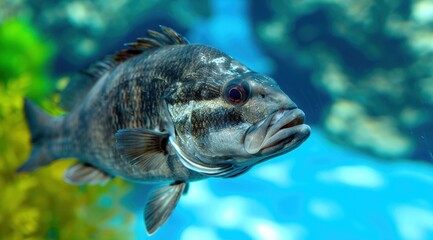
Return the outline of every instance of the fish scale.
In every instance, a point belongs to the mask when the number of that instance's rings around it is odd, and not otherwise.
[[[115,177],[138,183],[165,183],[166,185],[151,193],[146,203],[144,215],[147,231],[151,235],[168,219],[180,198],[187,191],[189,182],[211,177],[231,178],[240,175],[259,163],[290,151],[306,140],[310,133],[310,128],[304,124],[304,114],[278,86],[274,80],[251,70],[221,51],[204,45],[192,44],[172,29],[161,26],[161,32],[148,31],[148,38],[140,38],[134,43],[127,44],[130,48],[121,50],[84,70],[81,75],[75,75],[62,94],[60,105],[70,113],[63,116],[53,117],[48,115],[30,101],[25,99],[24,109],[32,137],[32,152],[29,158],[17,171],[31,171],[62,158],[76,158],[77,162],[63,173],[65,181],[72,184],[105,184]]]
[[[223,128],[232,127],[242,123],[242,115],[236,109],[221,107],[214,109],[205,109],[207,110],[199,109],[193,110],[191,114],[191,133],[198,138],[205,135],[209,131],[217,131]]]

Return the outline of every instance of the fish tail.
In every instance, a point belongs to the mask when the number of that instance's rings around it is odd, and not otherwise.
[[[40,167],[51,163],[54,159],[48,147],[45,143],[47,129],[48,129],[53,121],[53,117],[49,115],[36,105],[28,99],[24,99],[24,111],[28,126],[30,130],[31,136],[32,149],[31,154],[29,158],[22,166],[17,169],[17,172],[25,172],[32,171]]]

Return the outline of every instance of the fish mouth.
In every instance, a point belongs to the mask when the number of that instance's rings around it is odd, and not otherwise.
[[[272,157],[286,153],[294,149],[307,139],[311,131],[310,127],[304,123],[305,115],[303,111],[297,108],[292,109],[284,109],[276,111],[263,120],[255,124],[249,128],[244,137],[244,149],[249,154],[259,156]]]

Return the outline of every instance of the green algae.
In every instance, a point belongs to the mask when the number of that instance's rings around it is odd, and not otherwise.
[[[54,104],[58,99],[53,78],[50,74],[49,67],[55,53],[56,47],[48,40],[44,38],[29,22],[17,20],[7,20],[0,27],[0,181],[0,194],[1,198],[0,211],[0,239],[127,239],[131,232],[126,226],[130,226],[132,219],[131,214],[120,205],[121,197],[129,190],[129,184],[117,179],[105,186],[79,187],[66,184],[62,179],[63,172],[74,160],[59,161],[32,173],[16,173],[16,169],[26,160],[30,152],[30,137],[23,114],[23,97],[28,97],[42,105],[44,109],[53,114],[59,114],[63,112]],[[109,204],[99,205],[99,199],[104,195],[109,196],[111,200]],[[119,227],[113,227],[111,223],[115,218],[123,224]]]

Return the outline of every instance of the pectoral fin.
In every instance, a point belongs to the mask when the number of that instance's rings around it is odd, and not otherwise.
[[[66,182],[70,184],[77,185],[82,185],[86,184],[91,185],[103,185],[110,181],[112,178],[110,175],[90,165],[83,163],[77,163],[72,166],[64,173],[63,177]]]
[[[167,159],[168,155],[166,151],[166,147],[169,135],[168,133],[163,133],[141,128],[133,128],[131,129],[121,129],[115,134],[117,148],[124,159],[128,160],[133,165],[137,165],[147,170],[153,170],[159,168]]]
[[[149,235],[153,234],[159,227],[167,221],[178,202],[181,196],[184,192],[188,185],[186,182],[175,182],[168,186],[159,189],[151,193],[150,197],[146,205],[144,214],[146,229]]]

